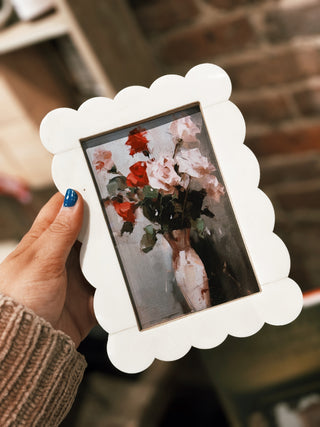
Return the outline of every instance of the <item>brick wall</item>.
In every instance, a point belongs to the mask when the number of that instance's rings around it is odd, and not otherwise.
[[[231,77],[233,84],[232,100],[240,107],[247,124],[247,135],[246,144],[253,150],[261,165],[261,187],[270,197],[275,207],[277,220],[276,231],[283,239],[290,250],[292,261],[291,277],[297,280],[306,291],[320,286],[320,102],[320,0],[130,0],[130,5],[141,29],[150,44],[163,72],[183,74],[193,65],[203,62],[213,62],[223,67]]]

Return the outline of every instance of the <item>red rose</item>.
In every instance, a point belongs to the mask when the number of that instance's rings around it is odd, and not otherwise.
[[[129,154],[133,156],[135,154],[140,152],[144,152],[147,154],[149,153],[147,145],[149,141],[147,139],[145,136],[147,132],[146,129],[140,128],[138,127],[129,132],[128,139],[125,144],[130,146],[131,147],[130,152]]]
[[[131,172],[128,174],[126,182],[128,186],[133,187],[142,187],[150,183],[146,172],[147,166],[146,162],[140,161],[134,164],[129,168]]]
[[[118,215],[122,217],[124,221],[134,223],[135,221],[135,214],[134,216],[135,208],[135,203],[128,202],[124,202],[112,201],[113,205]]]
[[[96,169],[97,170],[99,171],[103,169],[104,167],[104,162],[102,161],[98,161],[94,163],[94,165]]]

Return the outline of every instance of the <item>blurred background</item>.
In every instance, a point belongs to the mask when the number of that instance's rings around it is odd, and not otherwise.
[[[148,85],[156,78],[165,73],[185,74],[190,67],[202,62],[212,62],[224,68],[230,76],[233,84],[232,101],[238,105],[247,123],[246,144],[253,150],[261,166],[260,186],[272,200],[276,213],[276,232],[286,243],[292,259],[291,277],[299,283],[305,295],[305,305],[301,316],[292,324],[281,327],[264,326],[258,334],[246,339],[228,338],[219,348],[203,351],[194,349],[183,359],[170,363],[157,361],[146,371],[138,375],[124,375],[112,367],[105,353],[107,334],[97,326],[79,348],[86,356],[89,365],[75,404],[62,426],[123,427],[208,426],[291,427],[320,426],[320,308],[319,304],[320,250],[320,4],[319,0],[134,0],[1,0],[0,8],[0,259],[4,258],[28,229],[39,209],[55,191],[50,174],[51,157],[40,144],[39,125],[46,112],[58,107],[77,108],[88,97],[100,95],[111,97],[122,88],[133,84]]]

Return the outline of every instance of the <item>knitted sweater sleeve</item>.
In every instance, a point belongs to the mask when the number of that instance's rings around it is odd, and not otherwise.
[[[73,402],[86,365],[84,357],[77,352],[71,339],[61,331],[54,330],[50,324],[22,305],[17,303],[7,296],[0,295],[0,423],[2,427],[30,426],[53,427],[59,425],[69,410]]]

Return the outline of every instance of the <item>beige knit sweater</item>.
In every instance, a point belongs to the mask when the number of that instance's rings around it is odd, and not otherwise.
[[[54,330],[48,322],[38,316],[32,311],[17,303],[7,296],[0,295],[0,427],[36,426],[51,427],[59,425],[69,410],[73,402],[86,365],[85,359],[76,350],[71,338],[60,331]]]

